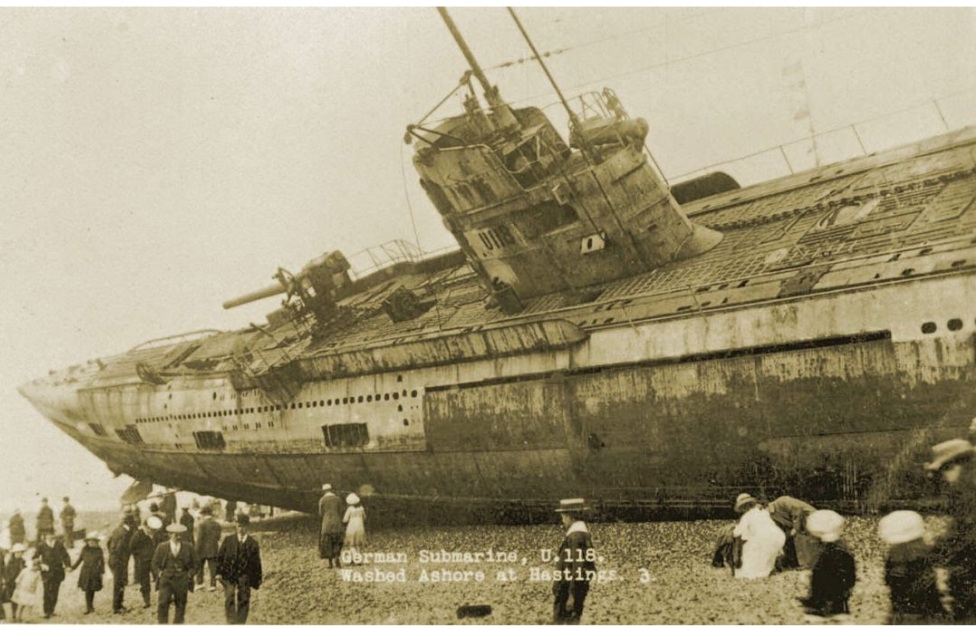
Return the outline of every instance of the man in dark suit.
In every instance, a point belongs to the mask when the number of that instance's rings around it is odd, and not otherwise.
[[[71,560],[65,548],[52,529],[51,531],[46,531],[42,542],[37,546],[37,553],[41,563],[41,576],[43,588],[43,614],[45,619],[50,618],[54,613],[58,598],[60,587],[65,578],[65,569],[70,567]]]
[[[151,564],[155,553],[156,545],[154,541],[155,531],[163,527],[160,518],[152,516],[148,518],[144,524],[132,533],[129,548],[134,561],[134,578],[139,585],[144,604],[144,608],[148,608],[151,604],[150,599],[151,588],[150,584]]]
[[[196,544],[195,549],[199,563],[199,568],[196,578],[197,585],[203,586],[204,574],[204,564],[208,565],[209,569],[210,580],[208,591],[216,591],[216,577],[217,571],[216,564],[222,531],[221,525],[213,517],[213,508],[206,504],[201,510],[201,517],[197,523],[195,537]]]
[[[248,535],[249,525],[249,515],[239,514],[237,518],[237,533],[226,537],[221,543],[217,559],[218,573],[224,587],[226,620],[230,624],[244,624],[247,620],[249,609],[251,588],[259,589],[263,578],[259,544],[254,538]]]
[[[188,507],[182,507],[182,515],[180,516],[179,523],[185,527],[187,531],[183,535],[183,541],[194,547],[194,535],[195,519],[190,513]]]
[[[169,607],[175,603],[174,624],[183,624],[188,594],[197,565],[196,555],[192,547],[181,540],[185,527],[179,524],[171,524],[166,529],[170,539],[156,548],[152,562],[152,569],[157,575],[159,592],[157,618],[158,624],[169,624]]]
[[[128,570],[130,554],[130,543],[132,534],[131,521],[125,514],[122,521],[109,537],[107,544],[109,555],[109,568],[113,576],[113,599],[112,608],[114,614],[122,614],[128,611],[123,607],[124,589],[128,582]]]

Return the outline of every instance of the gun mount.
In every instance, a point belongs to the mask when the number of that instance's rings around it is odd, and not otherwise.
[[[280,267],[273,277],[277,283],[224,302],[222,308],[229,309],[280,294],[287,294],[283,304],[288,312],[292,313],[292,318],[312,313],[321,321],[327,319],[334,314],[339,291],[353,282],[349,276],[350,264],[340,251],[331,251],[310,261],[296,275]]]

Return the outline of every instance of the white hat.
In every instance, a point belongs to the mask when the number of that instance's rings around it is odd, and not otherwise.
[[[184,525],[177,523],[173,523],[166,527],[166,531],[170,533],[175,533],[179,534],[184,533],[188,530]]]
[[[95,531],[86,534],[84,541],[93,540],[99,540],[100,536],[99,532]]]
[[[27,551],[27,547],[22,543],[16,543],[12,546],[11,551],[12,553],[23,552]]]
[[[559,506],[555,511],[559,513],[569,512],[574,513],[590,510],[583,498],[572,498],[570,499],[561,499]]]
[[[878,532],[883,541],[892,545],[905,543],[922,538],[925,532],[925,524],[922,516],[915,511],[901,510],[888,514],[879,521]]]
[[[158,517],[154,516],[151,516],[146,519],[146,524],[150,529],[155,530],[162,528],[163,524],[162,520]]]
[[[360,498],[354,493],[350,493],[346,498],[347,504],[352,505],[358,505],[360,502]]]
[[[932,447],[932,451],[933,461],[924,464],[925,469],[931,471],[936,471],[941,469],[945,465],[966,457],[972,457],[974,453],[973,446],[968,440],[957,438],[958,439],[947,440]]]
[[[332,490],[332,485],[328,483],[324,483],[326,484],[323,484],[321,489],[324,491],[327,491]]]
[[[837,513],[831,510],[817,510],[808,516],[806,522],[806,528],[809,533],[823,542],[834,542],[839,540],[844,527],[845,519]]]
[[[756,499],[747,493],[742,493],[737,496],[735,503],[734,510],[737,512],[741,510],[745,507],[751,503],[753,504],[758,503]]]

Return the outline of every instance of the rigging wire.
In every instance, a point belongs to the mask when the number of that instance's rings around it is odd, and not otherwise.
[[[648,26],[630,30],[550,51],[543,52],[540,56],[548,58],[564,53],[618,39],[668,26],[691,22],[696,18],[705,14],[714,15],[731,9],[734,7],[725,7],[715,10],[706,10],[700,11],[690,16],[672,21],[665,17],[664,21]],[[503,69],[534,61],[538,57],[530,56],[502,63],[488,68],[487,70]]]
[[[655,63],[629,71],[601,78],[597,80],[570,85],[566,90],[574,90],[590,86],[605,84],[616,79],[642,74],[664,67],[736,49],[802,32],[821,28],[826,25],[838,23],[850,20],[871,9],[863,8],[849,14],[839,17],[781,32],[768,35],[729,45]],[[547,95],[547,93],[541,93],[509,102],[510,106],[539,99]]]

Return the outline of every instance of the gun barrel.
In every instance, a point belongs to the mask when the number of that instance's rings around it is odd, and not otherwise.
[[[279,283],[277,283],[224,302],[222,305],[224,309],[229,309],[269,297],[280,294],[285,292],[285,288]]]

